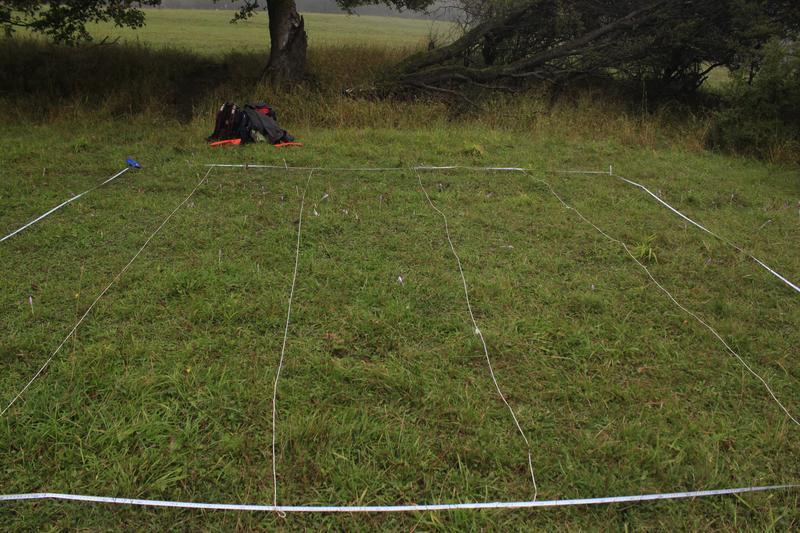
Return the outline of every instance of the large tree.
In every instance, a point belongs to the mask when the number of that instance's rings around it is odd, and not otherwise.
[[[304,77],[307,46],[307,37],[304,18],[298,13],[295,0],[244,0],[236,19],[248,18],[257,11],[265,7],[268,13],[270,40],[270,57],[267,71],[272,81],[295,80]],[[400,9],[421,10],[431,5],[435,0],[336,0],[337,5],[348,11],[359,6],[373,4],[385,4]]]
[[[48,35],[58,42],[75,42],[92,39],[85,26],[92,22],[111,21],[119,26],[141,27],[146,19],[140,7],[160,5],[161,0],[52,0],[48,2],[40,0],[0,0],[0,26],[9,34],[17,28],[24,28]],[[303,17],[299,14],[294,0],[243,0],[239,12],[234,16],[234,20],[245,19],[265,8],[269,16],[270,57],[267,70],[273,82],[298,79],[304,76],[306,65],[307,36]],[[434,0],[336,0],[338,5],[347,10],[363,5],[374,4],[385,4],[399,9],[421,10],[432,4]]]

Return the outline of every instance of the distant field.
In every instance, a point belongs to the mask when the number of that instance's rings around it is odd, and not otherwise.
[[[249,21],[230,24],[234,11],[225,9],[215,10],[190,10],[148,9],[146,27],[137,30],[116,28],[109,24],[94,25],[93,33],[99,40],[108,35],[112,38],[119,37],[126,41],[147,43],[157,47],[166,46],[190,49],[199,53],[216,55],[237,51],[244,52],[267,51],[269,42],[266,13],[261,12]],[[344,14],[320,14],[313,13],[304,15],[311,48],[327,45],[359,45],[378,44],[396,48],[411,48],[424,46],[430,34],[446,34],[453,28],[450,24],[423,20],[367,16],[351,16]]]

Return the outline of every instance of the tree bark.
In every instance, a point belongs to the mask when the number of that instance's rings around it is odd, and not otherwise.
[[[271,83],[276,84],[300,80],[305,77],[306,71],[307,36],[304,27],[304,19],[297,11],[295,0],[267,0],[271,51],[266,73]]]

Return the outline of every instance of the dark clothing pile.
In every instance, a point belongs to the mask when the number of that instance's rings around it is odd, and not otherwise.
[[[208,142],[239,140],[241,144],[256,142],[268,142],[274,145],[293,142],[294,138],[285,130],[278,125],[276,112],[273,108],[265,103],[250,103],[241,108],[234,103],[228,102],[221,106],[216,116],[214,132],[207,138]]]

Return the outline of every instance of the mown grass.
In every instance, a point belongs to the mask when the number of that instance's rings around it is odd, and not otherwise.
[[[229,9],[207,10],[146,9],[146,27],[139,29],[125,29],[106,24],[98,24],[91,27],[96,40],[101,40],[106,37],[130,43],[146,43],[157,48],[167,47],[184,49],[205,55],[220,56],[233,51],[268,54],[269,45],[268,20],[265,12],[259,12],[249,20],[230,24],[236,11]],[[348,45],[372,45],[378,41],[383,46],[394,48],[417,48],[426,45],[430,37],[446,38],[453,30],[452,24],[415,19],[337,14],[307,13],[304,16],[309,36],[309,43],[312,48]]]
[[[116,171],[130,155],[145,165],[0,246],[0,398],[10,399],[45,360],[94,298],[205,172],[204,163],[253,162],[329,166],[408,166],[413,164],[528,165],[590,219],[617,238],[655,254],[648,267],[680,301],[709,321],[766,379],[796,416],[800,317],[794,295],[746,258],[688,226],[636,190],[606,176],[559,175],[549,169],[608,168],[635,179],[796,280],[800,271],[798,202],[800,187],[795,168],[712,154],[701,149],[702,118],[674,122],[674,112],[640,113],[587,91],[551,104],[541,98],[499,99],[470,114],[456,115],[440,101],[359,101],[337,96],[341,81],[364,82],[396,53],[363,47],[311,49],[322,85],[280,94],[256,84],[210,84],[182,114],[165,109],[156,89],[177,94],[176,80],[192,79],[191,69],[214,64],[186,53],[122,47],[58,55],[75,68],[53,72],[55,103],[29,121],[22,118],[37,93],[22,98],[12,84],[2,103],[14,120],[0,128],[0,228],[9,230]],[[625,254],[563,208],[541,185],[522,175],[453,171],[422,174],[425,185],[448,218],[498,378],[530,439],[541,499],[768,484],[797,481],[798,432],[761,387],[709,333],[672,305]],[[271,502],[271,396],[283,332],[304,173],[217,170],[109,292],[44,375],[0,422],[0,485],[3,493],[49,490],[162,499],[267,503]],[[426,204],[412,172],[383,173],[316,172],[310,183],[291,329],[279,393],[278,486],[281,503],[383,504],[531,498],[525,448],[493,385],[468,319],[458,274],[439,218]],[[46,502],[0,505],[0,524],[7,529],[60,528],[308,529],[796,529],[800,520],[796,491],[729,498],[547,511],[438,513],[390,516],[288,516],[158,510]],[[211,151],[203,142],[219,98],[278,101],[283,124],[305,142],[303,149],[279,151],[267,146]],[[141,62],[142,85],[126,86],[135,76],[114,70],[101,83],[87,74],[118,52]],[[6,64],[27,65],[22,46],[6,58]],[[166,62],[160,77],[144,66],[159,58]]]

